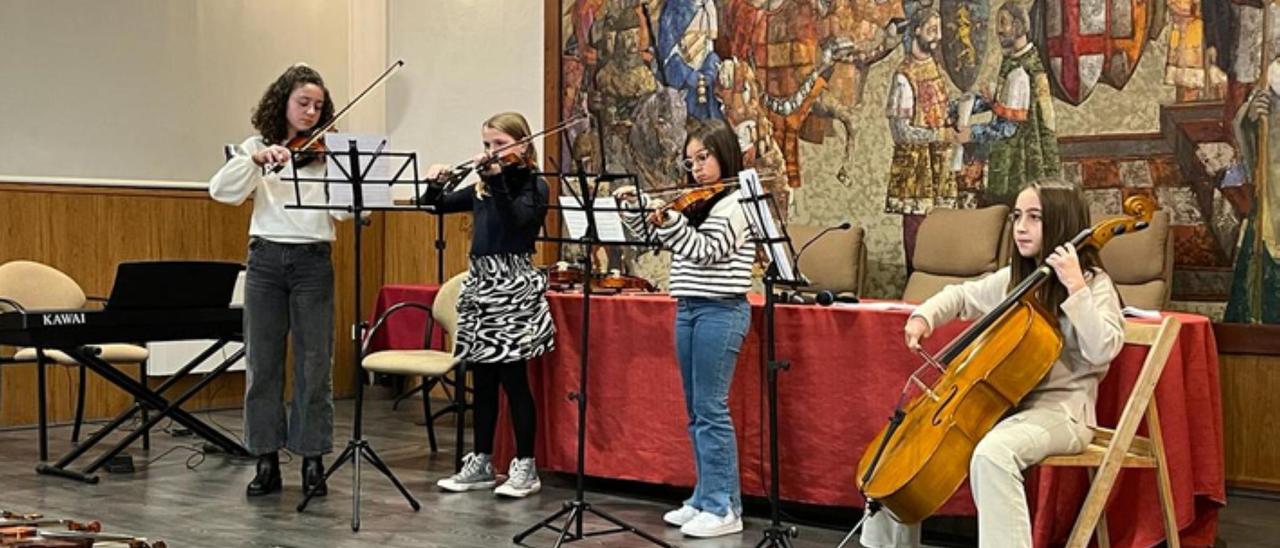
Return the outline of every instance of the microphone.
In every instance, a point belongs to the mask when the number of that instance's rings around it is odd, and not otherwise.
[[[823,290],[811,295],[805,294],[799,291],[791,292],[783,292],[781,296],[784,303],[791,304],[817,304],[821,306],[830,306],[835,300],[834,295],[829,290]]]
[[[825,307],[830,306],[836,302],[849,303],[856,303],[860,302],[858,298],[853,296],[836,295],[831,290],[821,290],[811,295],[799,291],[793,292],[783,292],[781,295],[782,302],[789,304],[815,304]]]
[[[831,226],[824,229],[804,243],[796,254],[793,259],[793,263],[798,269],[800,259],[804,253],[810,246],[818,241],[827,234],[832,231],[838,230],[842,231],[851,229],[853,225],[849,222],[845,222],[838,225]]]

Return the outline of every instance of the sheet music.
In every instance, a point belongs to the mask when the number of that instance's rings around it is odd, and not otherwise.
[[[793,269],[791,258],[785,240],[774,220],[769,201],[765,199],[766,192],[755,169],[748,169],[738,173],[740,187],[739,192],[742,203],[753,231],[757,238],[771,240],[768,246],[768,257],[775,263],[780,280],[795,281],[797,277]]]
[[[342,133],[326,133],[325,144],[330,152],[344,152],[349,150],[349,141],[354,140],[360,152],[387,151],[387,140],[386,135]],[[390,184],[367,183],[361,185],[363,207],[389,207],[393,205]],[[392,174],[391,158],[379,156],[370,168],[368,164],[372,157],[361,153],[358,161],[366,179],[386,181]],[[352,185],[343,183],[329,183],[330,205],[350,206],[353,202]],[[328,156],[327,172],[329,177],[342,177],[344,173],[351,174],[349,154],[338,154]]]
[[[627,239],[617,207],[616,201],[610,196],[597,196],[594,201],[596,230],[600,242],[608,242],[625,243]],[[559,203],[566,227],[569,232],[571,238],[580,239],[585,236],[588,226],[588,218],[578,197],[567,195],[559,195]]]

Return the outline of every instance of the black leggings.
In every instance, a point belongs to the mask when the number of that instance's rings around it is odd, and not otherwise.
[[[506,394],[516,440],[516,458],[534,457],[534,443],[536,428],[536,412],[533,398],[528,381],[526,360],[512,362],[468,364],[472,371],[474,386],[474,424],[473,436],[474,452],[492,455],[498,414],[498,392],[500,383]]]

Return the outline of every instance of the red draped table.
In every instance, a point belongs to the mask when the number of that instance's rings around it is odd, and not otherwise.
[[[907,310],[779,305],[776,316],[778,358],[792,364],[779,378],[780,493],[784,500],[834,506],[861,506],[853,478],[856,461],[887,419],[908,374],[919,365],[919,359],[904,347],[902,330]],[[690,487],[696,481],[673,339],[674,300],[662,295],[594,297],[591,304],[588,429],[585,467],[590,476]],[[1184,325],[1156,391],[1183,544],[1213,545],[1219,509],[1225,502],[1218,358],[1210,322],[1201,316],[1177,314]],[[557,350],[535,361],[529,373],[538,408],[537,460],[541,469],[566,472],[576,471],[577,407],[565,395],[578,389],[582,307],[581,294],[550,294],[557,331]],[[745,495],[765,496],[768,475],[767,426],[762,339],[763,307],[756,301],[750,331],[739,358],[729,401],[738,440],[742,487]],[[1037,546],[1064,544],[1088,486],[1084,470],[1039,468],[1027,472]],[[1153,471],[1123,471],[1107,511],[1115,546],[1152,546],[1164,537]],[[1100,388],[1098,413],[1101,424],[1114,424],[1145,357],[1145,348],[1125,347]],[[966,485],[940,510],[943,515],[973,515],[975,510]],[[504,409],[496,447],[498,463],[509,459],[514,449]],[[953,323],[925,344],[935,351],[960,329]]]
[[[395,312],[370,340],[369,347],[370,352],[393,349],[423,349],[428,313],[419,309],[414,308]],[[411,302],[431,307],[438,289],[436,285],[385,285],[380,289],[370,321],[371,326],[383,313],[396,304],[404,302]],[[438,326],[434,326],[429,348],[443,348],[443,330]]]

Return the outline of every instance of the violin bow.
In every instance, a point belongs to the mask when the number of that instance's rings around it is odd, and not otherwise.
[[[298,149],[307,150],[328,132],[344,116],[371,91],[387,79],[404,65],[404,61],[400,59],[393,63],[378,77],[345,106],[341,109],[324,125],[311,131],[311,136]],[[272,168],[272,173],[278,173],[284,169],[284,164],[279,164]]]

